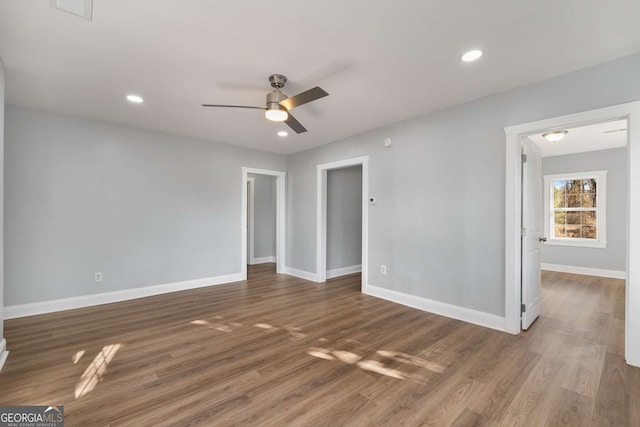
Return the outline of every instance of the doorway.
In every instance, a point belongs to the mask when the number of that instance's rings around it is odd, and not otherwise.
[[[249,228],[251,225],[249,212],[250,194],[252,186],[250,178],[250,173],[255,178],[256,175],[271,177],[275,177],[275,253],[276,273],[283,274],[285,269],[286,239],[286,196],[285,192],[286,186],[286,172],[245,167],[242,167],[242,190],[241,223],[241,242],[240,267],[243,280],[247,279],[247,264],[251,257],[249,238],[251,235]],[[255,185],[255,179],[252,184]]]
[[[541,270],[620,279],[626,279],[627,221],[627,166],[628,162],[627,133],[628,124],[626,119],[622,119],[521,136],[522,172],[522,330],[528,329],[541,312]]]
[[[328,170],[327,175],[327,209],[326,278],[329,279],[362,271],[362,165],[343,168]]]
[[[247,204],[248,208],[247,213],[248,220],[247,233],[247,261],[248,265],[252,265],[270,263],[276,263],[276,203],[277,199],[276,190],[276,178],[273,176],[254,174],[249,174],[248,179],[248,197]]]
[[[369,207],[368,200],[368,166],[369,156],[364,156],[340,161],[317,165],[317,213],[316,258],[316,273],[318,282],[325,282],[327,278],[327,177],[329,171],[357,166],[361,167],[362,184],[361,189],[361,269],[362,273],[361,280],[361,291],[366,294],[367,278],[368,252],[368,211]]]
[[[640,122],[640,102],[633,102],[505,128],[506,138],[506,155],[505,280],[505,331],[516,334],[521,332],[521,314],[523,275],[522,260],[523,214],[522,197],[523,193],[522,171],[523,173],[521,138],[547,131],[553,131],[624,119],[628,120],[627,144],[628,148],[627,201],[627,240],[626,279],[625,356],[627,363],[634,366],[640,366],[640,224],[629,219],[640,217],[640,133],[634,133],[632,128],[634,123]]]

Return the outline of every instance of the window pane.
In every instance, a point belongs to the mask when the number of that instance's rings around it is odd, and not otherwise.
[[[553,192],[552,222],[552,237],[570,239],[597,239],[598,230],[597,225],[598,216],[597,201],[597,194],[598,178],[581,178],[553,180],[550,187]]]
[[[554,207],[557,208],[566,207],[566,181],[553,181],[554,197]]]
[[[574,208],[581,207],[581,202],[582,194],[569,194],[567,197],[568,203],[568,207]]]
[[[596,207],[596,195],[592,193],[586,193],[581,195],[582,205],[582,207]]]
[[[566,181],[567,189],[567,193],[570,195],[574,194],[578,194],[582,192],[580,188],[581,186],[582,185],[579,186],[575,183],[579,182],[575,180],[568,180]]]
[[[594,211],[586,211],[582,213],[582,224],[585,225],[589,225],[594,226],[597,224],[596,217],[596,212]]]
[[[567,237],[565,230],[565,226],[564,224],[560,225],[556,224],[555,227],[555,237]]]
[[[596,193],[597,185],[597,180],[595,179],[585,179],[584,181],[583,179],[584,192],[587,193],[591,193],[595,194]]]
[[[566,223],[568,224],[572,224],[579,225],[582,223],[581,218],[581,212],[566,212]]]
[[[567,225],[566,228],[566,237],[573,238],[580,238],[581,236],[581,226],[579,225]]]
[[[594,226],[584,226],[582,227],[583,231],[583,238],[597,239],[596,238],[596,227]]]

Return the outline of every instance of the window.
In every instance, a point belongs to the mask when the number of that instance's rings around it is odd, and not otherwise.
[[[607,171],[594,171],[587,172],[544,176],[545,188],[545,235],[548,239],[548,244],[572,246],[598,247],[602,248],[606,247],[606,179]]]

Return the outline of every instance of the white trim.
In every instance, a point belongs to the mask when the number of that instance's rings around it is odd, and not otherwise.
[[[379,287],[368,285],[366,294],[420,310],[439,315],[459,320],[500,331],[505,331],[505,318],[495,315],[471,309],[437,301]]]
[[[600,248],[606,248],[607,244],[606,222],[607,202],[607,170],[599,170],[597,171],[544,175],[544,236],[548,239],[546,245]],[[582,179],[588,178],[595,178],[597,183],[596,198],[596,227],[597,239],[569,238],[561,238],[553,237],[554,231],[554,211],[552,207],[554,200],[554,195],[552,188],[554,181]],[[579,211],[584,209],[575,209]]]
[[[285,270],[285,274],[296,277],[306,280],[318,283],[320,282],[318,278],[317,274],[303,270],[296,269],[291,267],[286,267]]]
[[[544,243],[545,245],[556,246],[577,247],[594,248],[603,249],[607,247],[607,242],[602,242],[592,241],[592,239],[586,239],[568,238],[564,239],[556,238],[550,238]]]
[[[357,273],[362,271],[362,265],[354,265],[351,266],[327,270],[326,277],[328,279],[334,278],[346,275]]]
[[[316,260],[316,274],[319,282],[325,282],[327,278],[326,263],[326,246],[327,196],[327,171],[361,165],[362,167],[362,253],[362,265],[361,292],[366,293],[367,286],[368,264],[368,214],[369,206],[368,202],[369,188],[369,167],[368,169],[369,155],[317,165],[317,189]]]
[[[255,204],[254,206],[255,198],[255,177],[247,177],[248,189],[247,205],[248,225],[248,250],[249,264],[253,264],[254,259],[255,235]]]
[[[247,192],[248,173],[255,174],[272,176],[276,176],[276,272],[279,274],[285,274],[286,244],[286,172],[244,167],[242,167],[242,192],[241,215],[241,262],[240,269],[243,280],[246,280],[247,274]]]
[[[265,256],[267,257],[263,257],[251,258],[250,263],[250,265],[262,264],[267,263],[275,263],[276,261],[276,257],[274,256]]]
[[[320,282],[326,282],[326,243],[327,221],[327,169],[322,168],[321,165],[317,165],[317,186],[316,237],[316,273]]]
[[[640,218],[640,131],[636,129],[640,124],[640,100],[619,105],[601,108],[505,128],[506,138],[505,257],[505,330],[518,335],[520,331],[521,277],[521,249],[520,244],[521,236],[521,150],[519,141],[521,136],[585,125],[623,119],[628,119],[628,201],[627,274],[625,332],[625,358],[628,364],[640,367],[640,223],[631,222],[630,218]]]
[[[8,357],[9,353],[6,349],[6,340],[3,338],[0,342],[0,373]]]
[[[584,275],[626,280],[626,271],[609,270],[586,267],[542,263],[541,268],[543,270],[566,273]]]
[[[55,312],[99,305],[141,298],[174,292],[230,283],[236,282],[244,280],[241,273],[232,274],[198,279],[172,283],[135,288],[103,293],[79,296],[61,299],[39,302],[4,307],[5,319],[10,319]]]

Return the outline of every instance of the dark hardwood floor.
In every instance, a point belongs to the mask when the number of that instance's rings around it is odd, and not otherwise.
[[[528,332],[514,336],[438,316],[360,294],[359,274],[333,279],[322,285],[275,273],[273,263],[251,267],[249,281],[88,308],[11,320],[5,322],[5,333],[11,354],[0,376],[0,404],[38,405],[65,404],[66,426],[130,425],[135,426],[182,425],[288,425],[413,426],[417,425],[640,426],[640,370],[624,364],[624,283],[618,280],[544,272],[543,313]]]

